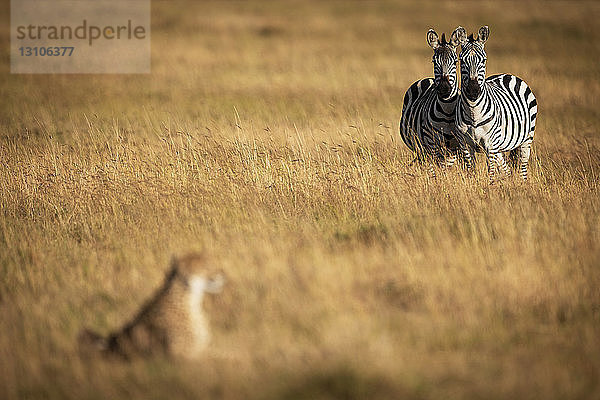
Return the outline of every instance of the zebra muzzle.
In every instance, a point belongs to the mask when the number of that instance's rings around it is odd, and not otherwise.
[[[443,77],[437,87],[437,91],[440,97],[445,98],[449,96],[452,90],[452,88],[447,77]]]
[[[468,79],[467,83],[464,89],[465,94],[468,99],[472,101],[476,100],[479,96],[481,93],[481,88],[476,79]]]

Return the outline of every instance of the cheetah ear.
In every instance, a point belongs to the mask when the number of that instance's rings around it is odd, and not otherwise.
[[[488,40],[489,36],[489,28],[487,25],[480,28],[478,34],[478,42],[483,45]]]
[[[458,26],[454,31],[451,36],[450,42],[453,47],[457,47],[465,43],[467,39],[466,31],[462,26]]]
[[[167,278],[171,278],[177,274],[179,265],[177,259],[174,255],[171,259],[169,266],[169,268],[166,274]]]
[[[439,47],[439,38],[436,32],[432,29],[430,29],[427,33],[427,41],[430,47],[435,50],[435,49]]]

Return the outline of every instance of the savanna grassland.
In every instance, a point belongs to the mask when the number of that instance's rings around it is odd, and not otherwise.
[[[8,7],[3,10],[0,116],[0,393],[2,399],[162,398],[289,399],[337,398],[358,399],[600,399],[600,102],[600,32],[597,27],[600,2],[447,2],[152,2],[152,73],[148,75],[9,75]],[[424,36],[429,27],[448,34],[459,24],[472,31],[489,24],[488,73],[511,72],[527,81],[538,98],[539,115],[529,182],[510,177],[490,187],[483,156],[474,175],[455,168],[439,172],[436,180],[415,164],[397,132],[404,92],[413,81],[432,74],[431,53]],[[78,357],[76,335],[86,325],[104,334],[127,320],[160,283],[172,255],[204,250],[215,257],[229,278],[223,294],[205,299],[213,330],[213,346],[197,364],[157,358],[120,363]]]

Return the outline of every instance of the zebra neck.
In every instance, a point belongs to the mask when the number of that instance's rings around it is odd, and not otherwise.
[[[489,96],[487,83],[484,83],[481,94],[476,100],[472,101],[467,98],[465,92],[461,92],[460,97],[461,110],[468,115],[470,122],[475,124],[484,118],[484,114],[489,114],[489,109],[485,110],[491,106]]]
[[[456,90],[454,90],[452,95],[448,98],[444,99],[440,98],[436,93],[435,101],[436,103],[436,107],[440,108],[445,111],[443,112],[449,113],[453,113],[459,96]]]

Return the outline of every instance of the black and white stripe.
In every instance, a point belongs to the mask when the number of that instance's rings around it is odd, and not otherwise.
[[[471,35],[467,38],[464,29],[458,34],[462,46],[460,54],[461,76],[461,93],[459,97],[456,114],[456,126],[458,133],[458,139],[467,161],[470,165],[471,150],[479,148],[487,153],[490,178],[493,182],[498,166],[510,175],[510,170],[503,156],[503,152],[511,151],[511,155],[516,155],[520,163],[520,172],[523,179],[527,180],[527,169],[536,122],[537,110],[537,101],[529,86],[522,80],[514,75],[506,74],[495,75],[485,78],[487,56],[483,47],[489,36],[489,28],[485,25],[479,31],[477,40]]]
[[[418,161],[423,161],[428,158],[436,162],[451,165],[455,162],[458,148],[455,131],[455,110],[459,95],[457,76],[457,63],[456,48],[459,44],[457,33],[458,27],[452,35],[450,41],[446,42],[445,33],[440,40],[435,31],[430,29],[427,34],[427,42],[433,49],[434,78],[426,78],[413,83],[405,94],[403,103],[402,116],[400,122],[400,134],[404,142],[411,150],[416,152]]]

